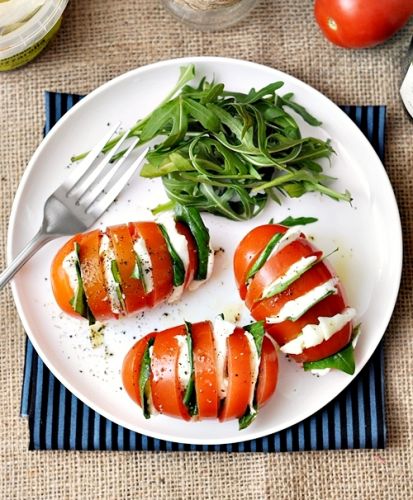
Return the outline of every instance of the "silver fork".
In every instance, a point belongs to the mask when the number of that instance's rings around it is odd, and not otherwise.
[[[60,236],[73,234],[85,231],[95,222],[110,205],[121,191],[146,155],[148,148],[116,179],[117,173],[138,142],[138,138],[133,140],[122,157],[116,161],[105,174],[105,168],[127,138],[130,131],[126,131],[116,145],[96,164],[96,160],[106,144],[113,137],[120,124],[110,128],[103,138],[98,142],[88,154],[73,170],[64,181],[49,197],[45,202],[43,220],[40,228],[36,234],[11,263],[0,275],[0,291],[36,252],[48,242]]]

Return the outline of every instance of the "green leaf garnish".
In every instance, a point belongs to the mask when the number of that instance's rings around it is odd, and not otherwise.
[[[288,227],[291,227],[299,225],[305,225],[313,223],[318,221],[318,219],[313,217],[300,217],[296,218],[289,216],[288,217],[277,223]]]
[[[203,280],[207,278],[208,270],[208,262],[211,249],[210,248],[210,237],[209,232],[204,223],[197,209],[193,207],[183,206],[179,204],[176,204],[175,209],[175,217],[177,221],[184,222],[188,226],[195,241],[197,248],[198,264],[194,278],[196,280]]]
[[[264,249],[258,257],[251,268],[248,272],[246,278],[246,282],[250,279],[261,269],[268,259],[272,251],[283,236],[283,233],[278,233],[273,236]]]
[[[257,351],[258,357],[261,360],[262,345],[265,333],[264,321],[260,321],[242,327],[251,334],[254,340]],[[257,379],[256,384],[254,391],[254,396],[253,409],[248,406],[244,415],[238,420],[239,424],[239,430],[242,430],[248,427],[255,419],[258,413],[258,406],[256,402],[256,397]]]
[[[138,382],[139,384],[139,391],[141,403],[143,414],[146,419],[149,419],[151,415],[148,399],[149,401],[149,396],[150,386],[149,381],[151,370],[151,363],[150,348],[154,342],[154,338],[150,338],[148,342],[142,359]]]
[[[173,274],[173,283],[175,287],[181,286],[185,280],[185,268],[183,263],[178,253],[177,253],[170,240],[168,233],[165,228],[162,224],[158,224],[159,227],[163,235],[170,255],[172,260]]]
[[[188,348],[190,368],[190,378],[183,397],[183,402],[185,406],[187,406],[190,415],[192,416],[197,415],[198,411],[196,396],[195,385],[195,376],[193,358],[193,347],[192,336],[191,323],[185,321],[186,333],[186,340]]]
[[[137,137],[139,146],[151,141],[157,142],[146,156],[147,162],[141,170],[141,175],[148,178],[161,177],[167,195],[172,203],[177,203],[238,221],[250,219],[261,212],[269,199],[279,204],[284,196],[300,197],[309,192],[318,192],[339,201],[351,201],[351,195],[346,191],[340,194],[328,186],[334,179],[323,173],[323,167],[319,160],[330,157],[334,152],[329,140],[325,141],[311,136],[303,137],[298,124],[293,115],[288,112],[290,108],[313,126],[318,126],[321,122],[311,115],[302,105],[294,100],[291,93],[282,96],[277,93],[284,82],[273,82],[257,90],[253,88],[246,93],[227,90],[221,82],[208,82],[204,76],[196,85],[188,83],[195,77],[194,65],[181,67],[178,81],[165,98],[150,114],[137,121],[129,132],[129,137]],[[103,151],[105,153],[115,146],[124,132],[107,143]],[[117,159],[124,154],[125,150],[115,155]],[[80,160],[85,155],[79,155],[72,160]],[[158,206],[155,210],[160,211],[166,208]]]
[[[122,282],[120,274],[118,265],[116,260],[112,260],[111,263],[111,272],[116,283],[116,293],[122,309],[125,309],[125,303],[122,292],[121,285]]]
[[[351,341],[347,346],[337,353],[333,355],[323,359],[316,361],[303,363],[304,370],[308,371],[316,369],[322,369],[331,368],[340,370],[350,375],[353,375],[355,371],[354,348]]]

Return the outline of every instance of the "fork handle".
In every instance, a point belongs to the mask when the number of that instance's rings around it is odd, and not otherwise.
[[[35,253],[49,241],[55,237],[51,235],[44,233],[43,229],[41,228],[27,245],[23,249],[16,257],[11,263],[0,275],[0,291],[7,284],[22,267]]]

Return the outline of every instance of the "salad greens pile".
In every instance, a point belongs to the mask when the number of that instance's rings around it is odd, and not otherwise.
[[[339,193],[327,186],[335,179],[325,174],[318,160],[331,157],[333,150],[329,142],[312,137],[302,137],[298,123],[286,109],[292,109],[311,125],[316,126],[322,124],[306,111],[304,107],[294,101],[291,93],[280,95],[276,92],[284,85],[281,81],[272,83],[259,90],[251,89],[247,94],[226,90],[223,83],[209,82],[203,77],[198,85],[192,86],[188,83],[195,78],[195,69],[193,65],[181,68],[180,78],[175,86],[159,106],[147,116],[137,122],[128,135],[139,138],[139,146],[156,139],[161,141],[147,153],[147,164],[142,168],[141,176],[148,178],[161,177],[170,202],[156,207],[154,213],[173,208],[176,203],[219,215],[235,220],[247,220],[261,212],[269,198],[281,204],[281,196],[299,197],[308,192],[319,192],[337,200],[352,201],[349,192]],[[107,144],[103,152],[109,151],[120,140],[121,134]],[[79,155],[72,160],[80,160],[85,155]]]

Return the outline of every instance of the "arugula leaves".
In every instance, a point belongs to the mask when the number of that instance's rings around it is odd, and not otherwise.
[[[157,143],[147,155],[147,163],[141,170],[141,176],[149,178],[161,177],[168,197],[171,201],[212,213],[234,220],[247,220],[261,213],[269,198],[280,204],[283,196],[299,197],[309,192],[318,192],[337,200],[352,201],[349,192],[339,193],[329,187],[332,177],[325,175],[319,160],[330,157],[334,152],[330,142],[312,137],[302,137],[299,125],[293,115],[288,112],[290,108],[313,127],[322,124],[300,104],[293,100],[293,94],[289,93],[282,96],[277,93],[284,82],[273,82],[260,89],[252,89],[247,93],[228,91],[221,82],[209,82],[203,77],[198,85],[188,83],[196,76],[193,64],[181,68],[177,83],[155,110],[137,122],[129,133],[130,137],[139,137],[139,146],[156,139]],[[116,145],[123,133],[106,144],[103,151],[107,152]],[[85,155],[79,155],[72,160],[80,160]],[[168,207],[156,207],[158,211]]]

